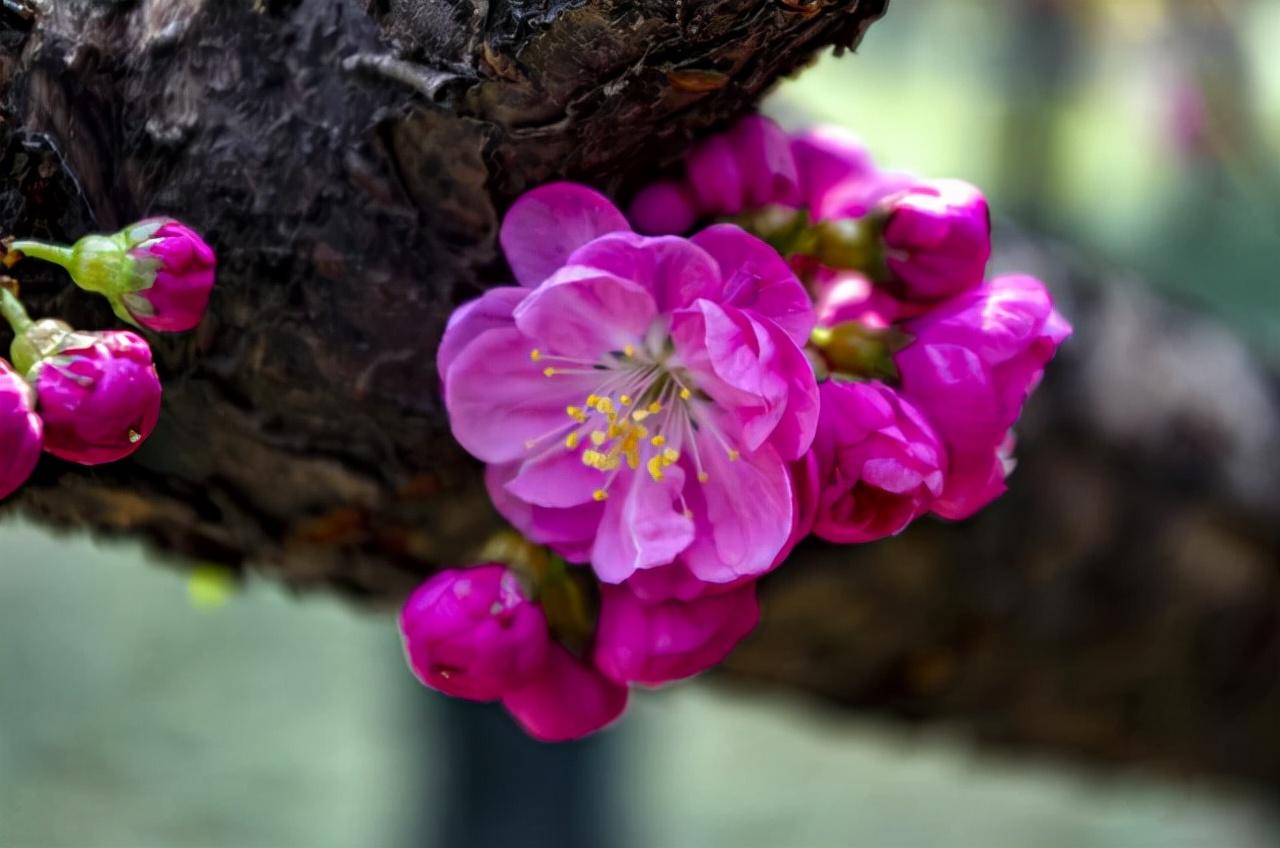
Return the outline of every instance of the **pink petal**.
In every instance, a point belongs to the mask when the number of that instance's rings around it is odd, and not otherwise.
[[[686,172],[702,213],[706,215],[735,215],[742,210],[745,198],[744,181],[731,144],[723,135],[716,135],[708,138],[696,146],[686,158]]]
[[[815,323],[814,310],[808,293],[787,264],[776,251],[766,243],[731,224],[722,224],[710,227],[693,236],[691,241],[712,256],[719,266],[721,278],[725,281],[725,302],[776,322],[799,345],[804,346]]]
[[[500,514],[532,542],[546,545],[570,562],[584,563],[588,561],[604,509],[604,503],[593,502],[568,508],[552,508],[535,506],[516,497],[507,490],[506,485],[518,471],[520,463],[512,463],[489,465],[486,470],[485,481],[491,500]]]
[[[697,536],[684,552],[682,559],[696,578],[713,583],[727,583],[739,578],[762,574],[771,568],[792,531],[794,508],[792,487],[786,465],[775,450],[767,444],[751,454],[743,453],[737,461],[731,461],[722,448],[710,438],[703,437],[699,444],[700,458],[708,477],[706,482],[686,489],[690,507],[697,519]]]
[[[508,210],[501,227],[500,242],[517,281],[524,287],[536,286],[562,266],[573,251],[595,238],[610,232],[630,230],[624,215],[603,195],[585,186],[566,182],[542,185],[525,193]]]
[[[631,233],[616,233],[597,239],[574,253],[570,258],[572,264],[592,267],[638,284],[650,292],[660,312],[666,313],[690,304],[699,298],[719,298],[723,288],[717,264],[709,254],[689,240],[678,237],[646,237]]]
[[[486,330],[512,326],[514,322],[512,316],[513,310],[528,293],[527,289],[516,287],[503,287],[487,291],[482,296],[463,305],[454,311],[450,318],[436,356],[437,371],[442,380],[460,351]]]
[[[671,563],[693,540],[694,528],[693,521],[684,515],[677,498],[684,485],[684,472],[678,467],[666,468],[664,481],[653,481],[643,470],[622,473],[611,488],[592,555],[592,564],[599,578],[606,583],[620,583],[638,570]]]
[[[544,352],[596,362],[605,354],[641,341],[657,314],[657,308],[650,293],[634,282],[583,265],[572,265],[560,269],[534,290],[519,304],[514,313],[516,326]],[[544,367],[558,366],[554,360],[549,360]]]
[[[748,206],[764,206],[772,204],[794,204],[799,202],[800,196],[797,166],[791,152],[789,137],[773,121],[755,114],[742,118],[729,132],[729,140],[734,150],[742,179]]]
[[[566,405],[580,402],[595,384],[596,380],[570,376],[548,378],[543,375],[540,365],[530,360],[531,343],[518,329],[489,329],[459,353],[453,362],[445,378],[445,399],[454,436],[469,453],[486,462],[503,462],[526,458],[531,450],[525,442],[565,430],[572,422],[566,415]]]
[[[527,685],[503,698],[503,704],[525,731],[536,739],[547,742],[567,741],[583,737],[602,729],[620,716],[625,708],[628,695],[627,687],[612,682],[590,666],[573,658],[564,648],[552,647],[542,673]]]

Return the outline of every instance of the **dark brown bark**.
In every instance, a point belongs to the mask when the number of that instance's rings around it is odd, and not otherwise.
[[[133,461],[85,472],[47,459],[30,487],[5,506],[60,526],[145,537],[170,554],[268,573],[295,588],[326,586],[381,604],[393,603],[434,566],[466,559],[495,524],[474,464],[451,442],[436,391],[433,351],[449,309],[504,276],[493,238],[501,209],[525,187],[564,175],[623,193],[696,132],[740,113],[776,78],[826,43],[855,44],[884,2],[430,2],[426,0],[142,0],[117,4],[63,0],[32,22],[0,17],[0,229],[67,238],[157,212],[174,212],[203,230],[221,251],[221,273],[211,315],[197,334],[155,340],[167,391],[163,425]],[[799,687],[849,705],[912,719],[953,718],[991,742],[1277,781],[1280,760],[1280,383],[1223,330],[1084,265],[1068,252],[1040,246],[1011,250],[1010,264],[1050,278],[1078,330],[1020,425],[1021,463],[1008,496],[977,519],[955,527],[927,521],[898,540],[849,550],[809,545],[767,582],[765,626],[729,662],[736,676]],[[113,324],[106,306],[75,294],[58,273],[23,266],[23,284],[36,314],[61,314],[88,328]]]

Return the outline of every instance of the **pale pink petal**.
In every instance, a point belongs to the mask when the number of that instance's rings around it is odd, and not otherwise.
[[[789,136],[772,121],[759,115],[751,114],[741,119],[729,132],[729,140],[734,150],[742,179],[747,205],[758,207],[773,204],[794,204],[800,201],[799,181],[796,163],[791,153]]]

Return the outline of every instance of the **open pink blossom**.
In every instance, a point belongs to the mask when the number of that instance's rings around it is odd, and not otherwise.
[[[552,648],[546,621],[540,608],[524,597],[515,574],[501,564],[488,564],[475,567],[442,571],[429,579],[412,594],[402,609],[399,625],[410,666],[423,684],[452,696],[479,701],[496,700],[530,682],[543,671]]]
[[[957,295],[905,325],[905,332],[915,340],[894,356],[901,378],[901,393],[925,414],[947,447],[952,470],[940,505],[934,511],[949,518],[967,517],[1003,490],[1003,474],[998,484],[993,478],[1009,459],[1001,451],[1027,397],[1040,380],[1045,366],[1072,330],[1055,308],[1045,284],[1028,276],[1006,276]]]
[[[37,464],[41,453],[43,437],[43,424],[35,412],[36,396],[27,382],[4,360],[0,360],[0,499],[6,498],[26,482]]]
[[[40,360],[28,374],[38,396],[38,408],[45,425],[44,449],[59,458],[89,466],[120,460],[135,452],[156,427],[160,413],[162,389],[149,346],[141,337],[127,330],[69,334],[75,341]]]
[[[554,742],[574,740],[598,731],[616,720],[626,708],[629,688],[606,677],[591,665],[576,658],[559,645],[553,645],[541,670],[529,682],[505,695],[502,702],[513,717],[528,734],[541,741]]]
[[[534,289],[492,291],[449,324],[439,360],[454,435],[467,450],[490,465],[488,480],[497,507],[528,536],[579,562],[589,559],[601,580],[613,583],[680,558],[700,580],[723,583],[767,570],[791,534],[794,507],[788,463],[807,451],[817,420],[817,392],[812,370],[800,347],[814,324],[806,291],[773,249],[731,225],[714,226],[691,239],[643,236],[615,230],[620,216],[604,198],[579,185],[557,184],[536,189],[516,202],[503,225],[503,243],[519,281],[537,281]],[[542,215],[558,217],[557,244],[545,240],[554,227]]]
[[[922,414],[890,387],[878,382],[855,382],[831,378],[820,385],[822,411],[813,449],[822,475],[821,498],[813,533],[826,540],[841,543],[863,543],[897,534],[930,509],[932,502],[943,490],[946,456],[938,437]]]
[[[991,250],[991,232],[990,215],[986,200],[976,188],[959,180],[921,181],[881,201],[878,209],[884,220],[882,236],[885,264],[894,278],[895,290],[905,300],[929,302],[940,300],[982,283]]]
[[[755,628],[759,618],[755,585],[749,584],[725,593],[710,595],[690,601],[670,600],[652,604],[643,602],[625,586],[603,586],[601,609],[593,657],[596,667],[616,682],[653,686],[693,676],[721,662],[741,640]]]

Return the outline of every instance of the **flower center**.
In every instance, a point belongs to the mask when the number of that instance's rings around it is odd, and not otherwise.
[[[699,448],[698,437],[709,437],[734,462],[740,455],[713,420],[714,400],[697,386],[688,369],[681,364],[666,334],[652,331],[640,346],[630,344],[606,354],[598,361],[564,357],[533,349],[530,355],[534,362],[547,363],[542,372],[546,378],[599,375],[600,380],[580,404],[567,406],[565,424],[525,444],[531,451],[551,439],[560,439],[562,448],[554,445],[550,448],[580,452],[582,463],[603,473],[606,477],[592,495],[597,502],[607,499],[610,487],[624,467],[635,472],[642,467],[652,481],[663,481],[665,470],[687,456],[699,483],[709,480]]]

